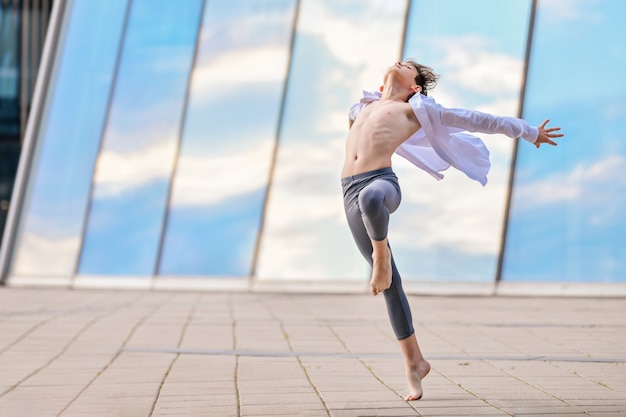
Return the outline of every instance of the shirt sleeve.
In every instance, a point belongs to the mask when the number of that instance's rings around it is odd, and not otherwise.
[[[521,138],[531,143],[535,143],[538,136],[538,128],[530,125],[522,119],[511,117],[503,117],[471,110],[440,107],[441,119],[442,125],[463,129],[472,132],[478,132],[492,134],[496,133],[505,135],[512,138]]]
[[[349,120],[354,121],[356,120],[356,118],[362,109],[363,105],[360,103],[356,103],[352,105],[349,111]]]

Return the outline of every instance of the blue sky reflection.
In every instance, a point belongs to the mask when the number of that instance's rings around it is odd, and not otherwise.
[[[407,2],[402,0],[388,1],[349,2],[347,8],[331,0],[301,0],[300,10],[283,122],[280,135],[280,144],[258,265],[258,279],[366,279],[367,266],[353,243],[344,215],[340,183],[340,172],[344,154],[344,143],[348,128],[348,110],[351,104],[360,99],[361,91],[381,79],[384,69],[398,57]]]
[[[127,0],[113,0],[105,2],[94,2],[90,0],[74,0],[68,4],[66,11],[68,25],[54,73],[50,83],[48,98],[37,142],[39,147],[34,161],[20,229],[13,268],[13,273],[17,275],[33,274],[70,276],[74,273],[81,242],[81,235],[93,172],[103,126],[127,4]]]
[[[623,69],[626,64],[626,55],[620,35],[623,31],[623,18],[626,14],[626,3],[615,1],[599,2],[543,0],[539,3],[527,93],[525,117],[540,121],[547,117],[563,128],[565,135],[557,148],[542,148],[540,152],[530,148],[520,149],[513,198],[503,279],[514,281],[604,281],[609,282],[626,281],[626,250],[624,210],[626,206],[626,182],[621,174],[626,168],[626,149],[623,133],[626,129],[626,85],[623,81]]]
[[[132,5],[113,99],[95,175],[93,196],[79,269],[80,274],[115,274],[151,276],[154,272],[178,138],[186,90],[192,63],[202,1],[194,0],[176,3],[165,0],[135,0]]]
[[[445,172],[445,179],[439,182],[397,156],[394,161],[394,167],[400,179],[403,192],[403,202],[392,218],[390,236],[397,264],[405,279],[425,281],[492,281],[495,275],[502,230],[509,171],[514,140],[501,135],[479,135],[488,146],[492,164],[487,185],[483,187],[452,168]],[[504,116],[517,116],[530,4],[529,0],[520,0],[503,2],[496,0],[447,0],[434,2],[413,2],[409,22],[405,56],[430,66],[441,76],[438,86],[429,94],[444,106],[474,109]],[[521,148],[531,144],[520,143]],[[490,12],[478,12],[485,8]]]
[[[226,2],[208,2],[204,16],[196,66],[194,70],[179,159],[174,182],[163,253],[159,275],[184,275],[249,276],[261,219],[266,187],[269,180],[271,160],[275,141],[284,82],[287,75],[289,58],[289,44],[296,4],[295,0],[254,0],[235,6]]]

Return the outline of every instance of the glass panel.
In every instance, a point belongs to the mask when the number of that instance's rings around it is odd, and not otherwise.
[[[19,75],[20,63],[19,44],[21,26],[20,23],[20,11],[21,5],[12,3],[0,2],[0,140],[13,139],[18,139],[20,127],[19,102]]]
[[[60,37],[55,67],[51,76],[46,105],[37,139],[38,146],[33,162],[16,248],[13,273],[17,275],[38,274],[67,276],[73,274],[75,270],[94,164],[99,144],[114,71],[126,7],[126,0],[113,0],[105,2],[95,2],[91,0],[74,0],[66,6],[64,34]]]
[[[514,141],[504,136],[478,134],[490,149],[492,166],[488,178],[488,184],[484,187],[453,168],[444,172],[445,178],[441,183],[397,156],[393,165],[401,181],[403,200],[399,210],[392,216],[390,239],[399,268],[405,279],[432,281],[490,281],[494,279],[500,245],[511,158]],[[529,0],[520,0],[503,2],[496,0],[449,0],[425,2],[419,1],[412,2],[405,48],[405,56],[430,66],[441,76],[438,86],[429,95],[444,106],[473,109],[503,116],[517,116],[530,5]]]
[[[189,75],[192,63],[202,4],[201,0],[174,2],[167,0],[135,0],[132,4],[115,90],[95,175],[91,209],[79,269],[80,274],[105,274],[150,275],[154,273],[169,185],[176,150]]]
[[[550,117],[552,125],[561,126],[565,135],[556,148],[542,146],[539,151],[531,147],[524,147],[519,151],[504,266],[503,279],[514,281],[626,281],[626,223],[623,216],[626,203],[626,182],[623,173],[626,169],[626,85],[623,73],[626,61],[621,33],[625,33],[623,18],[626,14],[626,3],[620,1],[588,2],[541,1],[538,8],[525,110],[525,117],[537,124]]]
[[[0,2],[0,238],[2,237],[8,213],[20,152],[20,96],[19,92],[20,70],[20,64],[19,43],[21,27],[20,22],[20,10],[22,6],[15,2]]]
[[[362,88],[376,88],[386,67],[398,59],[407,4],[405,0],[393,1],[386,0],[337,2],[332,0],[302,0],[294,48],[282,129],[280,133],[279,146],[257,270],[259,278],[282,279],[330,279],[334,278],[363,279],[366,275],[367,267],[352,240],[343,211],[340,183],[340,172],[344,156],[344,143],[348,128],[348,108],[360,99]]]
[[[206,7],[196,66],[194,72],[180,155],[173,189],[160,274],[249,276],[255,244],[259,229],[275,140],[282,95],[288,64],[290,40],[295,10],[295,0],[252,0],[241,3],[209,1]]]

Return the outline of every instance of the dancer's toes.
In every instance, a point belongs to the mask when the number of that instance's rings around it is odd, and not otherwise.
[[[409,394],[406,398],[405,396],[405,401],[414,401],[419,400],[422,398],[422,394],[412,393],[414,394]]]
[[[412,401],[421,399],[423,395],[423,390],[421,384],[421,380],[417,372],[407,375],[407,379],[409,387],[409,395],[405,396],[405,401]]]
[[[371,285],[371,291],[372,295],[376,296],[378,293],[378,291],[376,287],[372,284]]]

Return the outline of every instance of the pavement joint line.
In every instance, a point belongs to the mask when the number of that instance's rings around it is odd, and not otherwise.
[[[161,397],[162,391],[168,377],[172,371],[175,364],[181,355],[178,352],[170,362],[168,367],[161,380],[150,411],[149,416],[151,417],[153,416],[159,401]],[[193,305],[189,310],[186,320],[181,330],[178,343],[177,348],[181,347],[188,328],[194,314],[196,310],[196,303],[200,295],[197,295]]]
[[[21,379],[0,393],[0,397],[2,397],[16,389],[26,381],[28,380],[50,366],[55,361],[66,353],[70,347],[72,345],[77,341],[82,334],[83,334],[96,323],[104,318],[106,313],[92,318],[81,326],[65,345],[42,365],[30,372]]]
[[[60,417],[69,407],[73,405],[84,392],[91,387],[94,383],[119,357],[123,353],[123,349],[120,349],[100,370],[60,411],[56,417]],[[143,316],[141,318],[131,329],[122,343],[124,347],[131,339],[138,328],[146,321],[159,310],[160,306],[159,304],[153,306],[151,310]]]
[[[234,375],[234,383],[236,392],[237,406],[237,417],[241,417],[242,413],[242,405],[243,407],[241,396],[241,391],[239,381],[239,376],[240,358],[236,356],[235,360]]]
[[[242,402],[239,373],[240,361],[239,356],[235,356],[235,363],[233,379],[235,391],[236,391],[237,409],[237,417],[241,417],[242,413]],[[232,295],[229,295],[227,299],[228,307],[228,311],[231,322],[231,329],[232,343],[233,349],[237,349],[237,321],[235,317],[234,304],[232,299]]]
[[[561,402],[567,406],[572,408],[575,410],[580,410],[583,412],[581,414],[589,415],[586,411],[575,404],[568,401],[536,384],[532,383],[531,381],[510,372],[508,369],[500,368],[491,363],[485,362],[494,368],[525,384],[535,389],[548,395]]]
[[[371,375],[381,384],[392,392],[396,395],[401,399],[405,399],[402,395],[391,386],[384,381],[383,378],[376,373],[371,365],[368,365],[365,361],[363,356],[361,356],[356,358],[362,366],[364,366]],[[338,332],[335,330],[331,324],[327,324],[327,326],[331,332],[335,337],[342,345],[347,352],[351,352],[346,341],[342,339]],[[417,416],[423,416],[410,401],[406,403],[417,413]]]
[[[67,308],[45,308],[33,310],[2,311],[0,314],[9,317],[49,314],[54,314],[58,315],[67,314],[72,314],[84,312],[97,312],[115,310],[122,308],[138,308],[137,304],[130,302],[126,302],[122,303],[116,303],[97,305],[84,306]]]
[[[306,367],[302,361],[301,357],[296,357],[296,358],[300,367],[305,375],[307,380],[315,392],[317,396],[321,402],[326,412],[328,417],[332,417],[330,409],[327,403],[322,394],[317,386],[314,382],[311,376]],[[288,333],[285,327],[283,322],[279,320],[280,326],[281,331],[291,352],[293,348]],[[270,310],[273,316],[273,311]]]
[[[509,413],[507,410],[490,401],[488,398],[484,398],[451,377],[445,374],[440,370],[434,369],[437,373],[466,392],[470,395],[477,399],[494,408],[510,416],[514,416],[514,414]]]
[[[49,318],[38,322],[32,326],[18,337],[11,342],[6,345],[3,349],[0,349],[0,355],[1,355],[19,343],[24,340],[29,336],[35,331],[48,323],[53,321],[53,320],[57,319],[57,316],[53,316]]]
[[[356,359],[363,358],[398,358],[401,353],[361,353],[327,352],[287,351],[263,351],[228,349],[188,349],[161,347],[123,347],[119,351],[138,353],[170,353],[196,355],[231,356],[266,357],[330,357]],[[610,363],[626,363],[626,357],[619,358],[615,357],[602,358],[598,357],[596,358],[584,356],[560,356],[538,355],[534,356],[512,355],[473,355],[469,354],[461,355],[440,355],[432,354],[427,356],[429,360],[463,360],[510,361],[567,362]]]

